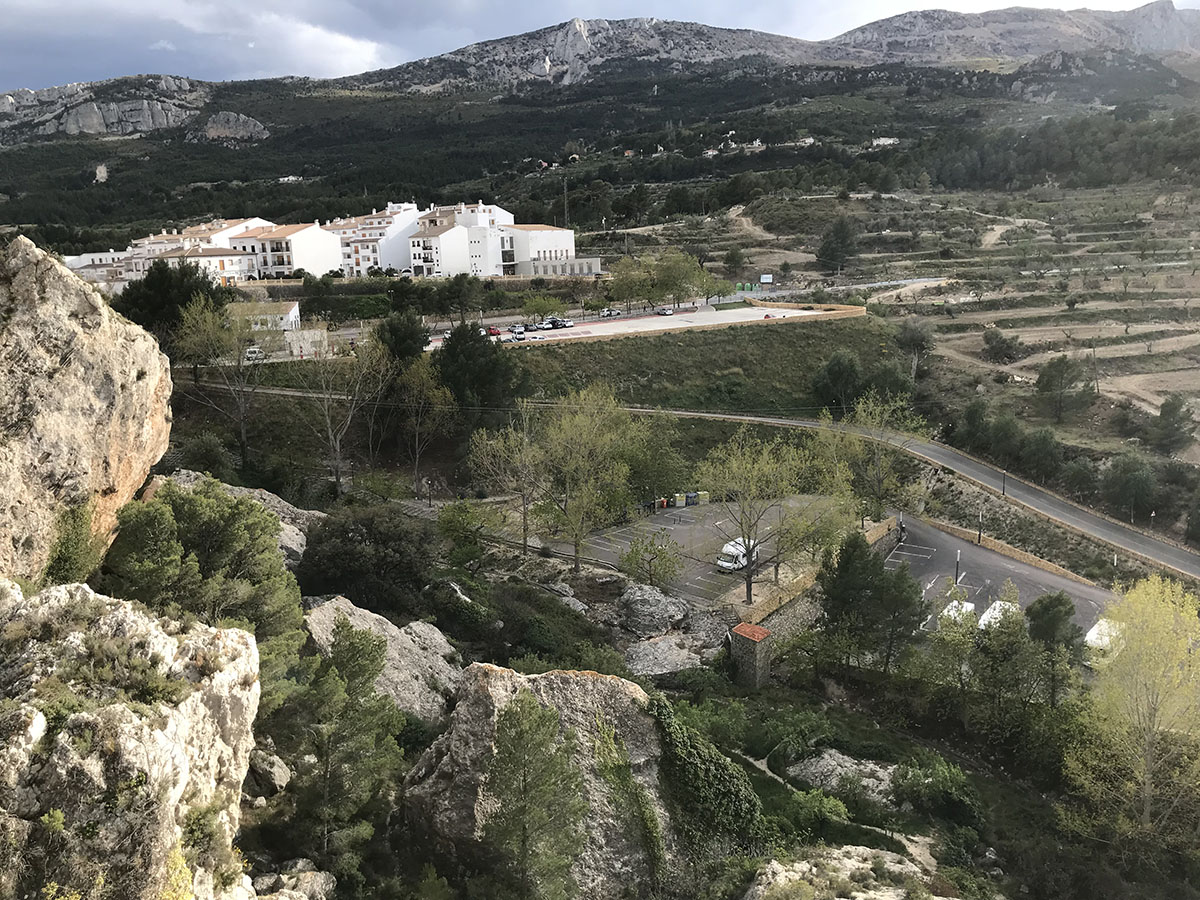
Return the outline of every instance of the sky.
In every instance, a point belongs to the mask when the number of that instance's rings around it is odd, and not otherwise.
[[[5,27],[0,32],[0,91],[42,87],[142,73],[168,73],[215,81],[287,75],[330,77],[357,73],[438,54],[478,41],[534,30],[578,17],[612,19],[645,16],[767,31],[807,39],[824,39],[875,20],[909,10],[934,7],[973,12],[1014,4],[997,0],[931,0],[924,3],[907,0],[743,0],[533,0],[510,4],[484,0],[161,0],[0,0]],[[1137,5],[1139,0],[1094,0],[1070,3],[1027,0],[1019,5],[1064,8],[1122,9]],[[1186,0],[1181,6],[1200,5],[1200,0]]]

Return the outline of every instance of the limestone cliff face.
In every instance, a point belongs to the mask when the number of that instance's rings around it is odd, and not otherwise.
[[[239,823],[239,795],[253,746],[252,725],[259,701],[258,652],[253,637],[244,631],[195,625],[189,628],[151,615],[128,602],[97,595],[84,585],[58,586],[26,598],[13,582],[0,581],[0,896],[39,896],[51,882],[88,897],[100,878],[109,896],[140,900],[193,896],[199,900],[245,900],[254,894],[230,845]]]
[[[65,509],[92,503],[94,534],[110,536],[116,522],[116,511],[143,485],[150,468],[168,448],[171,382],[169,364],[152,335],[113,312],[98,291],[22,237],[0,252],[0,574],[36,580],[41,576],[53,545],[57,520]]]
[[[600,724],[613,729],[627,749],[631,774],[643,790],[663,832],[669,860],[675,841],[669,817],[662,803],[659,782],[660,743],[656,722],[646,711],[648,697],[638,685],[619,678],[590,672],[555,671],[539,675],[524,675],[494,665],[477,663],[464,670],[447,731],[420,758],[406,780],[405,810],[413,826],[426,828],[447,851],[468,856],[475,851],[491,806],[484,781],[493,754],[497,716],[522,688],[530,691],[541,704],[558,710],[563,730],[572,728],[589,811],[584,824],[584,843],[574,869],[580,896],[601,900],[626,896],[629,885],[647,882],[651,877],[651,861],[644,838],[630,818],[631,811],[600,773],[595,753]]]
[[[221,111],[209,117],[203,128],[189,138],[194,139],[219,142],[231,145],[261,141],[270,137],[270,132],[263,124],[254,118],[230,111]]]
[[[192,120],[210,97],[208,84],[174,76],[139,76],[92,83],[78,83],[36,90],[23,89],[0,94],[0,144],[21,142],[30,138],[58,135],[133,135],[182,126]]]

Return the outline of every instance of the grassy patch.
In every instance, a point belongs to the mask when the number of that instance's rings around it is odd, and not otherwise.
[[[749,412],[800,413],[811,411],[810,378],[838,348],[857,353],[865,365],[899,355],[894,343],[894,325],[869,317],[856,319],[809,322],[798,319],[771,327],[743,326],[595,342],[569,342],[520,349],[519,361],[536,396],[555,397],[597,381],[608,381],[622,400],[640,405]]]

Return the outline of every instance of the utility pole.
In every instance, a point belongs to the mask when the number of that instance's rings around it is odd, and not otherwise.
[[[570,228],[570,224],[568,203],[567,178],[563,177],[563,193],[564,215],[564,228]]]
[[[978,525],[977,544],[981,545],[982,533],[983,506],[981,501],[978,520]]]

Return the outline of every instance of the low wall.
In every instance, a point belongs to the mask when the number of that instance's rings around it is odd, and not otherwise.
[[[768,309],[795,310],[807,311],[814,310],[829,314],[821,318],[846,318],[867,316],[867,311],[864,306],[835,304],[827,304],[781,301],[773,301],[763,300],[753,296],[745,296],[743,299],[752,306]]]
[[[865,532],[864,536],[871,547],[880,554],[886,556],[890,554],[900,542],[900,536],[897,519],[893,516],[881,521]]]

